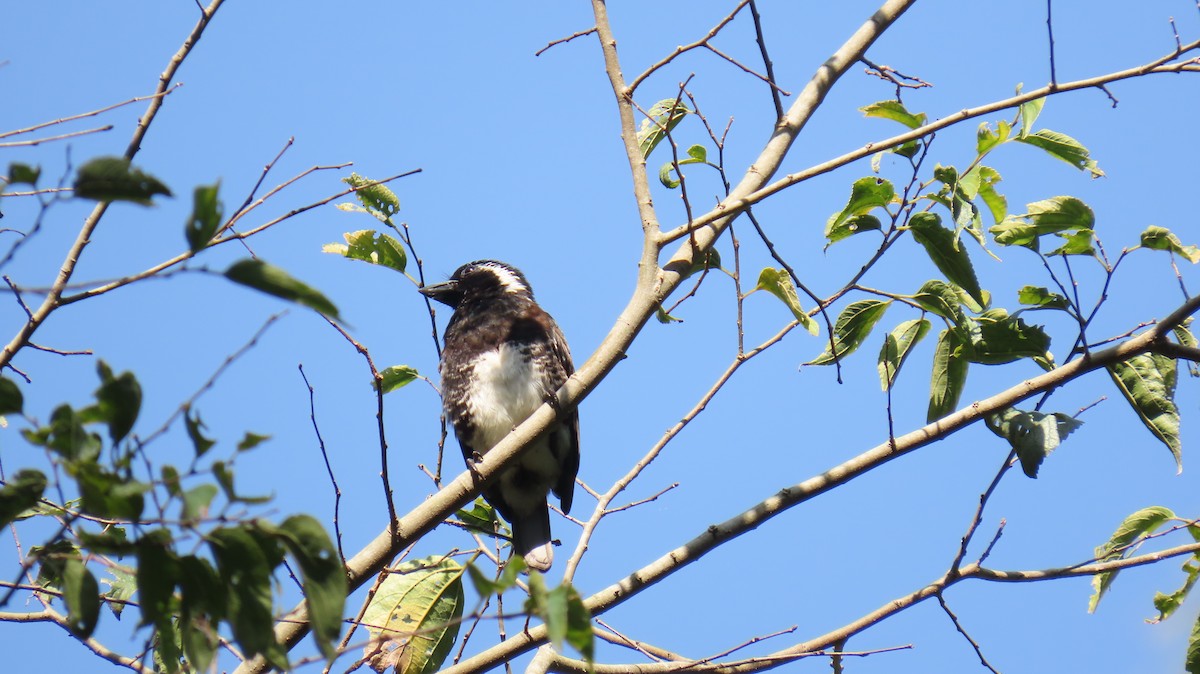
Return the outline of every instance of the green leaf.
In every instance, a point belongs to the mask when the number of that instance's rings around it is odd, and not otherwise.
[[[1094,249],[1093,245],[1094,233],[1092,230],[1085,229],[1073,233],[1063,232],[1056,233],[1055,235],[1065,240],[1064,244],[1058,248],[1051,251],[1046,254],[1047,256],[1064,255],[1079,255],[1090,256],[1094,255]]]
[[[402,244],[393,237],[385,233],[379,233],[374,230],[361,230],[342,234],[347,244],[330,243],[322,247],[323,252],[341,255],[348,258],[386,267],[404,273],[407,263],[407,255]]]
[[[271,584],[271,574],[281,557],[271,546],[265,546],[262,537],[253,535],[246,526],[217,528],[206,536],[228,598],[229,620],[234,637],[248,658],[260,654],[273,666],[285,671],[289,669],[286,652],[276,639],[273,629],[273,614]]]
[[[678,323],[683,322],[683,319],[668,314],[663,306],[659,305],[656,310],[656,319],[662,324]]]
[[[288,518],[278,527],[282,542],[296,560],[301,572],[305,602],[308,609],[308,617],[321,652],[327,659],[332,660],[337,654],[336,643],[339,637],[348,587],[345,569],[337,551],[323,527],[309,515],[297,515]]]
[[[18,184],[27,184],[36,187],[37,182],[40,177],[41,172],[41,168],[18,162],[10,162],[7,175],[9,185]]]
[[[218,198],[219,182],[212,185],[196,187],[194,191],[193,210],[185,226],[185,237],[192,253],[196,253],[209,245],[223,220],[223,206]]]
[[[38,470],[30,469],[22,469],[12,475],[0,489],[0,528],[4,527],[18,518],[22,513],[36,505],[44,492],[47,485],[47,477]]]
[[[97,363],[98,373],[102,384],[96,391],[97,404],[95,410],[95,418],[106,423],[109,428],[110,436],[115,444],[125,437],[131,430],[139,414],[142,401],[142,388],[132,372],[127,371],[118,376],[114,376],[108,366],[102,360]]]
[[[144,494],[150,490],[150,484],[143,483],[109,472],[94,462],[77,462],[69,466],[69,472],[76,478],[81,496],[81,509],[85,512],[99,517],[132,521],[140,517],[144,508]]]
[[[1179,432],[1180,416],[1174,400],[1177,373],[1175,359],[1155,353],[1147,353],[1135,356],[1125,361],[1108,366],[1108,371],[1122,393],[1129,402],[1145,426],[1166,445],[1174,458],[1179,472],[1182,472],[1181,453],[1181,441]]]
[[[760,273],[757,284],[754,290],[764,290],[782,300],[798,322],[812,335],[818,335],[819,328],[815,320],[804,311],[801,307],[796,289],[789,274],[785,270],[766,267]]]
[[[978,171],[980,178],[978,193],[989,210],[996,224],[1001,223],[1007,216],[1007,199],[996,190],[995,185],[1003,179],[993,167],[979,166]]]
[[[828,345],[823,353],[806,365],[828,365],[854,352],[865,340],[891,304],[891,300],[872,300],[857,301],[847,306],[838,317],[835,323],[832,348]]]
[[[895,121],[911,129],[915,129],[925,124],[928,116],[924,113],[910,113],[899,100],[888,100],[870,104],[859,109],[866,117],[886,119]]]
[[[63,598],[68,608],[67,626],[75,636],[81,639],[88,639],[93,633],[98,623],[101,604],[99,586],[94,576],[79,559],[68,559],[63,572]]]
[[[998,244],[1005,245],[1019,245],[1037,249],[1037,240],[1044,235],[1066,231],[1078,231],[1090,230],[1094,227],[1095,219],[1093,211],[1084,203],[1077,198],[1066,196],[1060,196],[1028,204],[1028,213],[1020,216],[1010,216],[1000,223],[989,229]]]
[[[925,282],[918,291],[911,298],[924,309],[949,321],[955,326],[960,328],[965,325],[966,319],[960,305],[965,297],[974,303],[965,292],[944,281],[935,279]]]
[[[10,379],[0,376],[0,415],[13,414],[21,414],[23,411],[23,395],[18,386]]]
[[[956,410],[965,385],[969,363],[965,355],[965,347],[957,333],[950,330],[941,330],[935,349],[932,372],[930,397],[927,414],[927,422],[933,422]]]
[[[419,374],[415,369],[408,366],[391,366],[380,372],[381,379],[375,382],[376,386],[381,388],[382,393],[386,394],[396,390],[410,383],[418,378]]]
[[[1009,140],[1011,128],[1007,121],[1002,120],[997,123],[997,129],[993,131],[989,123],[985,121],[977,128],[977,154],[981,157],[986,154],[999,145]]]
[[[121,558],[136,552],[136,545],[129,539],[125,527],[111,526],[100,532],[92,532],[81,528],[76,531],[80,545],[90,552],[111,555]]]
[[[688,158],[679,159],[678,164],[680,166],[699,163],[707,163],[707,151],[705,147],[701,145],[693,145],[687,149]],[[662,184],[669,189],[674,189],[680,186],[681,182],[672,178],[671,172],[676,169],[675,162],[671,161],[664,164],[659,171],[659,179]]]
[[[1027,324],[1019,316],[1010,316],[1004,309],[994,309],[980,316],[977,320],[977,330],[973,332],[970,351],[967,355],[972,362],[991,365],[1008,363],[1023,358],[1043,359],[1048,363],[1053,361],[1049,352],[1050,338],[1041,326]]]
[[[1009,408],[984,418],[989,429],[999,436],[1007,440],[1016,452],[1024,473],[1031,478],[1036,478],[1039,469],[1045,458],[1072,432],[1081,426],[1083,422],[1063,413],[1048,414],[1036,411],[1022,411],[1015,408]]]
[[[256,447],[263,442],[271,439],[271,435],[262,435],[247,431],[242,439],[236,446],[236,450],[240,452],[247,451]]]
[[[382,221],[386,221],[400,211],[400,203],[398,197],[387,187],[371,179],[353,173],[349,176],[341,180],[356,189],[355,194],[364,207],[376,217]]]
[[[157,628],[169,622],[172,600],[179,573],[178,563],[172,545],[172,536],[168,529],[155,529],[144,534],[137,542],[137,564],[136,575],[140,609],[142,618],[141,625],[153,625]]]
[[[1094,179],[1105,175],[1103,171],[1099,169],[1096,161],[1090,158],[1090,154],[1086,147],[1070,136],[1045,129],[1026,135],[1022,132],[1015,140],[1040,148],[1052,156],[1065,162],[1080,170],[1087,170]]]
[[[234,484],[234,472],[222,461],[217,461],[212,464],[212,470],[213,474],[229,502],[234,502],[250,504],[262,504],[270,501],[272,497],[268,496],[247,497],[237,494]]]
[[[218,573],[207,560],[193,555],[188,555],[179,559],[180,611],[177,630],[179,643],[187,657],[191,672],[208,671],[219,643],[216,628],[218,621],[228,618],[228,607],[225,598],[227,590]]]
[[[193,415],[190,405],[186,405],[183,410],[186,431],[193,445],[196,458],[201,458],[210,449],[215,445],[216,441],[212,439],[205,437],[202,432],[206,427],[202,421],[198,411]]]
[[[207,516],[212,501],[218,492],[217,485],[205,483],[188,490],[183,495],[183,504],[181,518],[185,523],[193,523],[197,520]]]
[[[1192,332],[1189,327],[1193,321],[1192,317],[1188,317],[1185,321],[1171,329],[1179,344],[1190,347],[1199,347],[1200,343]],[[1195,363],[1191,361],[1185,360],[1191,377],[1200,377],[1200,367]]]
[[[1045,287],[1037,287],[1030,285],[1025,285],[1018,292],[1018,302],[1023,305],[1052,309],[1067,309],[1071,306],[1069,300],[1061,294],[1051,292]]]
[[[1100,562],[1118,560],[1128,556],[1139,538],[1152,533],[1166,522],[1175,518],[1175,514],[1165,507],[1151,506],[1138,511],[1126,517],[1106,543],[1095,549],[1095,559]],[[1089,600],[1088,612],[1093,613],[1104,595],[1111,586],[1119,571],[1111,571],[1095,575],[1092,580],[1093,592]]]
[[[226,277],[235,282],[274,296],[306,306],[332,319],[339,319],[338,310],[323,294],[291,276],[282,269],[256,259],[243,259],[230,266],[225,273]]]
[[[687,106],[676,98],[668,98],[658,102],[651,107],[647,114],[647,118],[642,121],[637,137],[643,158],[647,158],[655,148],[678,124],[686,115],[692,112]]]
[[[1182,604],[1200,576],[1200,567],[1196,563],[1198,558],[1194,556],[1186,561],[1182,566],[1185,576],[1184,584],[1177,590],[1169,595],[1158,591],[1152,601],[1159,614],[1156,618],[1146,621],[1152,623],[1157,623],[1170,617]]]
[[[1024,139],[1031,133],[1033,125],[1040,114],[1046,101],[1045,96],[1022,104],[1018,107],[1021,119],[1021,129],[1019,134],[1019,138]]]
[[[110,156],[93,159],[80,167],[74,185],[74,193],[76,197],[100,201],[129,201],[143,205],[150,205],[152,197],[157,194],[171,196],[170,190],[156,178],[132,166],[128,159]]]
[[[1165,250],[1181,256],[1193,263],[1200,262],[1200,248],[1193,245],[1184,245],[1179,238],[1168,229],[1157,226],[1150,226],[1140,235],[1140,243],[1142,247],[1155,250]]]
[[[440,556],[407,562],[388,575],[380,585],[363,615],[363,621],[376,643],[366,646],[366,653],[376,671],[395,666],[397,674],[427,674],[438,670],[450,652],[457,637],[464,604],[463,567],[448,557]]]
[[[87,432],[83,426],[83,419],[68,405],[59,405],[52,413],[49,425],[38,429],[24,429],[21,434],[32,444],[48,448],[69,462],[80,461],[87,462],[96,460],[103,445],[98,434]]]
[[[1200,674],[1200,616],[1198,616],[1189,636],[1185,661],[1185,671],[1189,674]]]
[[[893,385],[901,367],[913,348],[928,332],[931,327],[931,322],[923,318],[904,321],[891,331],[886,337],[878,359],[878,369],[882,388],[885,392]]]
[[[519,556],[513,556],[504,566],[502,571],[497,578],[493,579],[484,574],[480,569],[473,564],[468,564],[466,568],[477,594],[483,598],[489,597],[494,594],[499,594],[515,586],[521,571],[526,568],[523,558]]]
[[[590,614],[576,589],[568,583],[564,583],[548,593],[546,611],[543,617],[551,643],[560,648],[563,641],[567,642],[581,654],[586,662],[590,663],[594,661],[594,639]]]
[[[915,213],[908,224],[915,240],[924,247],[929,257],[948,280],[965,290],[982,307],[987,304],[966,249],[962,246],[953,231],[941,226],[940,217],[932,213]]]
[[[860,232],[870,230],[879,230],[881,226],[880,219],[867,215],[868,211],[883,207],[892,202],[895,197],[895,191],[892,183],[884,179],[868,176],[855,181],[849,201],[843,209],[829,218],[825,227],[826,247]]]
[[[121,567],[111,567],[108,571],[112,574],[112,578],[105,578],[100,581],[109,586],[109,590],[101,595],[102,599],[116,618],[120,619],[124,609],[128,605],[123,602],[130,599],[137,590],[136,579],[131,572]]]
[[[495,531],[494,524],[497,520],[494,509],[481,497],[476,499],[471,510],[461,509],[456,512],[456,516],[459,522],[470,528],[489,535]]]

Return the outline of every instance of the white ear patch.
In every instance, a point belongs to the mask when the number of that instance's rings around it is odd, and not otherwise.
[[[485,266],[494,272],[502,288],[508,293],[529,293],[530,289],[517,273],[505,266],[494,264],[490,264]]]

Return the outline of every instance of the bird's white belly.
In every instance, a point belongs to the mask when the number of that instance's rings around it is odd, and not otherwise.
[[[473,384],[468,398],[475,432],[474,445],[477,452],[484,453],[495,445],[517,425],[530,416],[544,401],[545,394],[539,385],[532,368],[516,347],[505,344],[497,351],[486,353],[473,362]]]

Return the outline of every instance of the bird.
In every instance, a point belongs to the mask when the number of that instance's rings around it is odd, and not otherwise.
[[[555,320],[534,300],[532,288],[523,273],[511,265],[494,260],[478,260],[460,266],[447,281],[422,287],[420,293],[455,310],[445,330],[440,365],[444,414],[451,423],[468,467],[492,448],[545,402],[555,402],[554,394],[575,370],[567,342]],[[580,458],[578,410],[572,409],[560,415],[556,421],[515,464],[506,468],[483,491],[484,498],[511,524],[514,554],[522,556],[528,568],[547,572],[553,563],[548,497],[551,491],[558,497],[562,513],[570,513]]]

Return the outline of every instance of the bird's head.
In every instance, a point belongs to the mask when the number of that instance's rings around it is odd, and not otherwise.
[[[480,260],[465,264],[456,270],[448,281],[422,287],[419,292],[428,297],[454,308],[458,308],[463,302],[486,301],[514,295],[532,299],[532,291],[524,275],[517,269],[505,263],[493,260]]]

